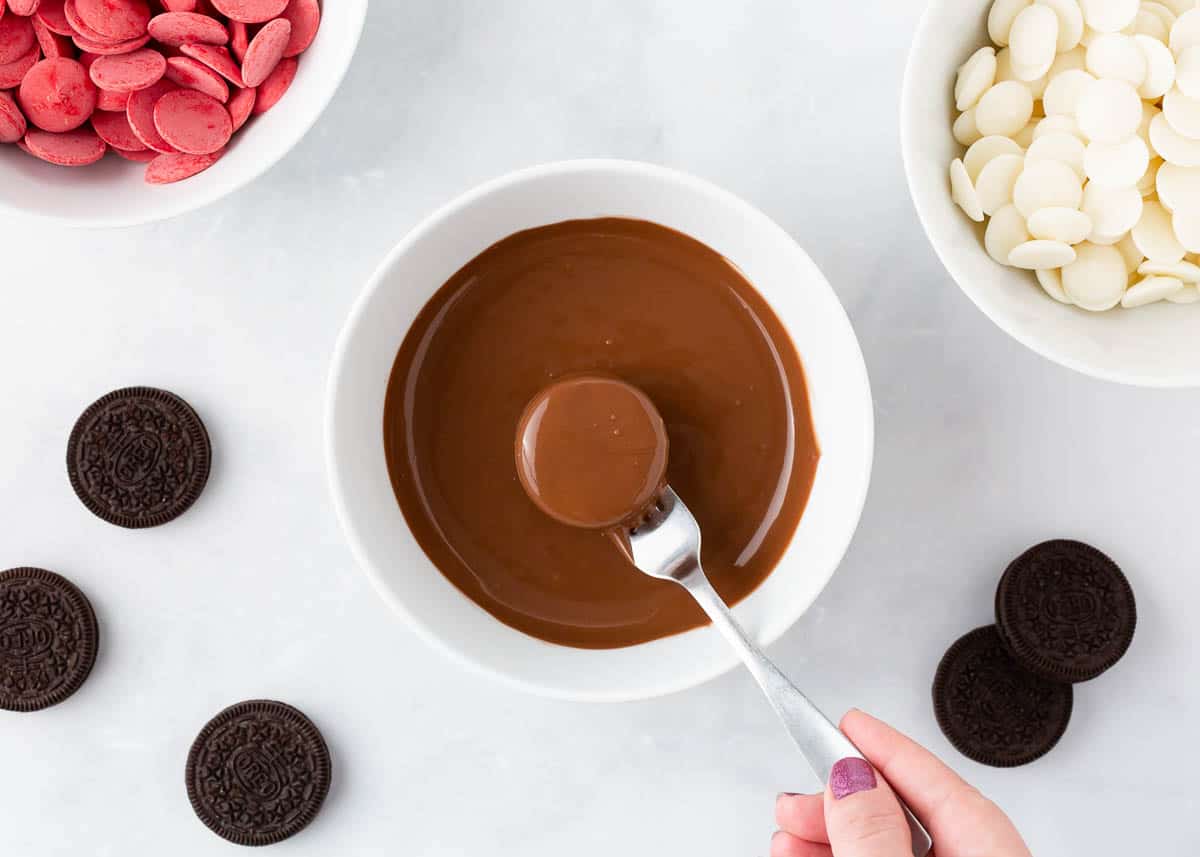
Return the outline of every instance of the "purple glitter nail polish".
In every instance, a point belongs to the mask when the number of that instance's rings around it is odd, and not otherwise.
[[[872,790],[878,786],[874,770],[869,763],[862,759],[851,757],[842,759],[835,763],[832,769],[830,777],[830,787],[833,797],[838,800],[859,792]]]

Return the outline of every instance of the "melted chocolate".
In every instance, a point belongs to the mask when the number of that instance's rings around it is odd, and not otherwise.
[[[524,492],[514,461],[513,436],[527,406],[539,391],[566,377],[590,373],[619,378],[647,393],[663,417],[671,446],[666,479],[690,507],[702,527],[704,569],[721,595],[732,604],[749,595],[770,572],[786,549],[805,507],[819,458],[801,362],[784,328],[762,298],[734,266],[702,243],[659,225],[621,218],[564,222],[518,233],[487,249],[442,286],[418,315],[401,346],[389,381],[383,427],[389,472],[399,504],[416,538],[436,567],[466,595],[506,624],[546,641],[584,648],[616,648],[668,636],[704,624],[705,616],[681,587],[642,576],[601,531],[571,527],[546,515]]]

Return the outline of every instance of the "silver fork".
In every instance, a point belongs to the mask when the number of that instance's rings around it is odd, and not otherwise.
[[[657,504],[637,527],[628,532],[628,546],[634,565],[646,575],[678,583],[691,594],[715,626],[738,653],[820,781],[827,784],[833,766],[839,759],[863,756],[852,743],[764,654],[739,625],[726,605],[707,579],[700,562],[701,533],[697,521],[679,497],[668,486]],[[929,834],[901,801],[910,826],[915,857],[926,857],[932,846]]]

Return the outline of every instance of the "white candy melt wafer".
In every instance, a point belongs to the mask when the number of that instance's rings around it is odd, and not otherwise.
[[[1200,266],[1187,261],[1183,261],[1172,264],[1165,264],[1145,261],[1137,269],[1137,273],[1148,276],[1165,276],[1174,277],[1190,284],[1200,283]]]
[[[1169,211],[1195,206],[1200,200],[1200,167],[1187,167],[1165,162],[1158,171],[1156,178],[1156,188],[1159,200]]]
[[[1079,0],[1086,25],[1098,33],[1114,33],[1124,29],[1133,23],[1139,9],[1139,0]]]
[[[984,212],[990,216],[1012,201],[1015,184],[1024,167],[1024,158],[1019,155],[999,155],[984,166],[975,182],[975,189]]]
[[[1028,217],[1040,209],[1051,207],[1078,208],[1084,195],[1078,175],[1071,167],[1058,161],[1043,160],[1026,162],[1013,187],[1013,202],[1024,217]],[[1050,267],[1045,264],[1036,267]]]
[[[1080,128],[1089,140],[1107,143],[1120,143],[1135,134],[1143,116],[1142,104],[1136,90],[1128,82],[1108,79],[1097,79],[1084,87],[1079,95],[1075,112]]]
[[[1175,236],[1186,250],[1190,252],[1200,252],[1200,208],[1190,208],[1175,211],[1172,216],[1172,225]]]
[[[1084,22],[1082,12],[1076,0],[1036,0],[1037,3],[1051,8],[1057,16],[1058,32],[1056,50],[1061,54],[1070,51],[1078,45],[1084,31]]]
[[[984,249],[996,263],[1033,271],[1042,290],[1055,301],[1095,312],[1160,303],[1200,302],[1200,252],[1200,0],[992,0],[988,17],[990,44],[978,49],[959,67],[953,85],[957,115],[951,131],[963,148],[949,166],[951,199],[975,222],[984,222]]]
[[[1143,34],[1134,35],[1134,40],[1145,61],[1146,73],[1143,79],[1138,85],[1138,94],[1142,99],[1156,99],[1162,97],[1177,81],[1178,69],[1176,60],[1163,42]]]
[[[1143,257],[1157,263],[1172,264],[1183,260],[1186,250],[1174,233],[1172,215],[1157,201],[1149,201],[1144,204],[1142,216],[1132,230],[1131,235],[1132,240]]]
[[[975,123],[975,108],[973,107],[963,113],[953,122],[952,131],[953,138],[962,145],[969,146],[983,136],[979,131]]]
[[[962,160],[956,159],[951,163],[950,172],[950,179],[952,191],[952,198],[973,221],[980,222],[984,221],[984,213],[977,194]]]
[[[1176,304],[1190,304],[1200,302],[1200,290],[1194,285],[1185,285],[1183,289],[1166,298],[1168,302]]]
[[[984,93],[975,107],[974,122],[980,134],[1009,136],[1022,130],[1032,117],[1033,107],[1033,97],[1029,89],[1018,81],[1004,81],[994,85]]]
[[[1029,270],[1057,269],[1075,261],[1077,252],[1068,244],[1057,241],[1036,239],[1017,245],[1009,254],[1008,265]]]
[[[1068,114],[1049,115],[1038,121],[1034,133],[1035,141],[1046,135],[1060,133],[1067,133],[1076,137],[1083,143],[1083,135],[1072,112]]]
[[[1063,288],[1061,273],[1058,269],[1044,269],[1036,271],[1036,279],[1048,296],[1061,303],[1071,305],[1072,301]]]
[[[1062,284],[1065,292],[1075,304],[1088,311],[1104,311],[1115,307],[1120,301],[1126,290],[1128,276],[1123,258],[1118,250],[1112,247],[1083,243],[1076,248],[1077,259],[1062,269]]]
[[[1181,135],[1172,128],[1165,115],[1160,113],[1149,124],[1149,135],[1153,149],[1168,163],[1186,167],[1200,167],[1200,141],[1192,140]]]
[[[1027,229],[1033,238],[1051,240],[1073,245],[1084,241],[1092,231],[1093,225],[1089,216],[1074,208],[1048,207],[1037,211],[1027,219]]]
[[[1025,221],[1014,205],[1007,205],[995,212],[988,223],[985,233],[985,247],[988,253],[993,259],[1001,264],[1007,265],[1009,257],[1013,249],[1029,240],[1030,236],[1026,228]]]
[[[1096,79],[1089,72],[1079,69],[1068,69],[1055,77],[1047,86],[1043,99],[1043,106],[1047,116],[1067,115],[1075,117],[1078,103],[1083,93]]]
[[[1200,46],[1194,46],[1183,51],[1177,59],[1176,66],[1175,85],[1185,94],[1193,98],[1200,98]]]
[[[1087,48],[1086,59],[1086,68],[1094,77],[1101,78],[1123,80],[1136,87],[1140,87],[1147,77],[1147,59],[1134,37],[1120,33],[1099,34]]]
[[[1009,137],[994,135],[980,139],[970,146],[962,160],[969,178],[974,182],[985,165],[998,156],[1008,154],[1018,155],[1022,154],[1022,147]],[[1082,168],[1083,148],[1080,144],[1080,163]]]
[[[1134,136],[1120,143],[1110,144],[1093,141],[1086,148],[1083,161],[1084,171],[1088,179],[1097,186],[1110,189],[1137,185],[1147,170],[1150,158],[1149,150],[1140,137]]]
[[[1142,214],[1144,201],[1139,191],[1134,187],[1108,189],[1089,183],[1084,189],[1082,195],[1081,210],[1093,220],[1093,236],[1114,236],[1113,243],[1136,225]],[[1097,243],[1096,238],[1092,238],[1093,243]]]
[[[1026,161],[1047,160],[1061,162],[1071,167],[1082,181],[1085,177],[1084,159],[1085,147],[1082,141],[1073,134],[1066,132],[1052,132],[1037,138],[1035,130],[1035,138],[1026,153]]]
[[[975,53],[959,69],[955,87],[956,108],[961,112],[973,106],[979,99],[995,82],[996,70],[996,61],[995,48],[985,46]]]
[[[1032,80],[1044,75],[1054,60],[1057,48],[1058,30],[1058,17],[1052,9],[1042,4],[1033,4],[1019,12],[1010,31],[1009,42],[1012,65],[1019,79]]]
[[[1176,278],[1166,277],[1147,277],[1129,288],[1122,297],[1121,305],[1126,308],[1134,308],[1151,304],[1171,297],[1184,289],[1184,283]]]
[[[989,12],[987,24],[989,36],[996,45],[1005,46],[1009,44],[1009,36],[1017,16],[1031,4],[1031,0],[995,0]]]

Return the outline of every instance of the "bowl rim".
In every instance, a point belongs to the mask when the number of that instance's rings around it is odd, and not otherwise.
[[[365,26],[370,0],[358,0],[358,7],[361,11],[351,29],[346,62],[329,78],[325,88],[312,103],[314,108],[310,118],[304,122],[292,142],[278,151],[274,156],[266,158],[245,172],[223,182],[215,182],[194,196],[180,197],[157,210],[140,215],[98,210],[86,216],[69,216],[30,210],[13,205],[0,198],[0,215],[45,224],[56,224],[72,228],[89,230],[122,229],[167,221],[204,208],[248,186],[282,161],[310,132],[325,112],[340,88],[353,63]]]
[[[993,311],[987,300],[985,291],[968,286],[969,279],[942,245],[931,224],[933,217],[924,193],[917,183],[915,110],[912,105],[916,97],[914,78],[917,66],[923,55],[922,46],[932,37],[935,9],[942,5],[943,0],[927,0],[911,41],[901,86],[899,117],[902,158],[909,197],[915,209],[927,240],[942,264],[960,290],[988,319],[1010,337],[1045,359],[1089,377],[1133,387],[1168,389],[1183,389],[1200,387],[1200,374],[1164,377],[1150,373],[1134,371],[1112,371],[1094,366],[1043,340],[1022,331],[1014,322]]]
[[[374,295],[402,256],[450,219],[487,196],[519,183],[580,171],[607,170],[677,182],[687,188],[711,196],[741,213],[745,221],[776,232],[799,250],[800,255],[828,290],[832,305],[849,334],[849,343],[858,359],[847,370],[861,390],[868,409],[862,433],[862,478],[847,506],[848,525],[842,538],[830,544],[837,560],[829,565],[808,603],[798,603],[763,633],[750,635],[764,648],[779,639],[808,611],[840,567],[858,529],[869,493],[874,461],[875,431],[873,398],[865,359],[849,316],[833,288],[796,240],[769,216],[739,196],[707,180],[660,165],[625,159],[586,158],[549,162],[514,170],[477,185],[442,205],[406,233],[376,267],[356,297],[346,317],[336,343],[327,378],[324,419],[325,463],[335,512],[355,560],[381,598],[426,643],[475,674],[536,696],[576,702],[628,702],[657,698],[696,687],[727,673],[742,662],[731,646],[722,645],[718,656],[675,678],[630,690],[584,691],[565,688],[506,672],[476,659],[442,635],[393,591],[368,553],[349,510],[336,447],[338,386],[351,341]],[[718,634],[710,623],[683,634]]]

